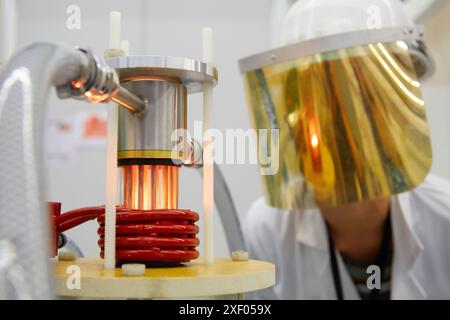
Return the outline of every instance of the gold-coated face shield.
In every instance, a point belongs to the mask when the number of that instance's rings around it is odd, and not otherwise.
[[[413,29],[408,33],[403,29],[390,31],[366,31],[366,38],[358,38],[355,45],[345,45],[342,36],[336,44],[329,37],[291,46],[241,60],[240,65],[243,76],[252,123],[255,129],[278,129],[279,169],[275,174],[262,176],[267,204],[281,208],[308,208],[333,206],[385,197],[412,189],[421,184],[431,167],[432,155],[429,132],[418,74],[425,76],[431,65],[423,46],[419,45],[417,30]],[[295,51],[300,52],[294,59]]]

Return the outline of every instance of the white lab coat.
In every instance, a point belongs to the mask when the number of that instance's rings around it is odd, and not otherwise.
[[[336,296],[331,267],[325,223],[319,210],[284,210],[272,208],[266,205],[262,198],[254,203],[247,216],[244,227],[250,258],[272,262],[276,265],[276,284],[272,288],[256,292],[254,297],[265,299],[336,299]],[[423,184],[415,190],[392,197],[391,214],[394,246],[393,269],[391,283],[391,299],[450,299],[450,182],[430,175]],[[337,254],[341,280],[345,299],[360,299],[339,253]]]

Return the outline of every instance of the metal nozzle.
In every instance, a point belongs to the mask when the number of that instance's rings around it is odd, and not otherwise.
[[[119,79],[115,70],[99,62],[97,58],[88,50],[79,49],[81,57],[79,68],[75,79],[71,78],[62,77],[63,80],[57,86],[57,91],[60,98],[65,98],[72,97],[85,99],[92,103],[107,102],[112,100],[136,114],[142,114],[146,107],[146,101],[138,96],[132,93],[120,85]]]
[[[119,85],[112,97],[111,100],[128,109],[137,115],[141,114],[145,111],[146,105],[146,100],[145,100],[130,92],[130,91]]]

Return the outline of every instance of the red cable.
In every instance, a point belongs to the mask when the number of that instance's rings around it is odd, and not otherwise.
[[[98,218],[96,217],[104,212],[104,206],[97,206],[95,207],[89,207],[72,210],[64,213],[60,215],[55,218],[55,223],[58,225],[74,218],[78,218],[81,216],[87,216],[92,217],[92,219]]]
[[[177,263],[189,261],[198,257],[198,251],[194,249],[199,245],[199,241],[196,237],[199,228],[194,224],[199,218],[198,214],[190,210],[168,209],[146,210],[135,210],[118,207],[116,217],[116,258],[119,263],[130,261],[146,263],[157,262],[173,262]],[[99,226],[98,233],[100,237],[98,244],[101,250],[100,256],[104,257],[104,229],[105,210],[103,205],[72,210],[60,215],[53,214],[53,218],[58,235],[89,220],[97,219]]]
[[[116,233],[124,235],[128,235],[139,234],[144,235],[161,234],[159,235],[165,234],[170,235],[175,233],[180,235],[185,234],[190,234],[194,235],[198,233],[198,227],[195,225],[173,225],[165,226],[167,225],[147,224],[134,224],[130,225],[116,225]],[[104,227],[102,223],[98,231],[99,235],[104,233]]]

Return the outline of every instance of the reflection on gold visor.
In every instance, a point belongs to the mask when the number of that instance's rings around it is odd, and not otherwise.
[[[276,174],[263,176],[267,203],[280,208],[304,208],[332,206],[388,196],[415,188],[423,181],[431,165],[431,147],[423,100],[412,59],[408,50],[398,42],[378,43],[316,54],[267,66],[244,73],[244,80],[253,126],[257,129],[279,129],[279,169]]]

